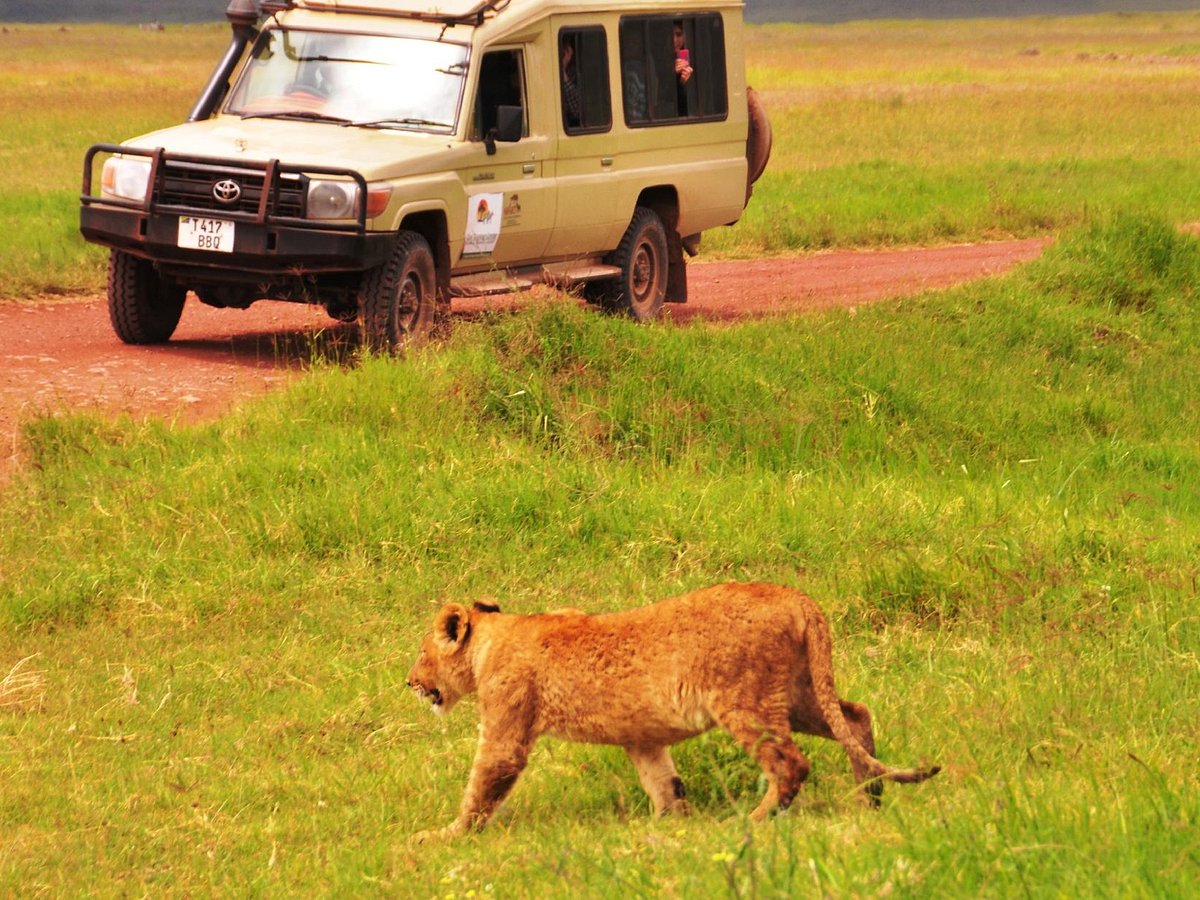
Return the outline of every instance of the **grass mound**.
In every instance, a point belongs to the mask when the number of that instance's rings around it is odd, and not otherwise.
[[[863,572],[848,585],[877,623],[892,599],[922,618],[961,613],[988,595],[989,570],[1072,556],[1150,503],[1158,514],[1195,515],[1195,497],[1177,489],[1196,469],[1197,387],[1175,375],[1197,357],[1197,322],[1190,296],[1200,262],[1196,241],[1156,222],[1119,221],[1074,232],[1022,275],[901,306],[728,327],[640,328],[560,301],[460,329],[451,342],[404,362],[368,358],[355,368],[319,370],[294,389],[218,424],[193,429],[77,418],[34,421],[26,434],[35,471],[4,515],[10,586],[3,612],[12,623],[87,619],[92,610],[122,606],[151,588],[187,606],[207,607],[201,581],[228,578],[230,591],[298,597],[337,568],[422,568],[431,588],[453,572],[478,571],[464,586],[526,572],[568,584],[608,560],[674,573],[676,585],[722,573],[857,567]],[[1002,511],[1018,531],[981,558],[944,553]],[[1050,512],[1072,525],[1065,534],[1044,527]],[[876,546],[902,562],[874,563]]]

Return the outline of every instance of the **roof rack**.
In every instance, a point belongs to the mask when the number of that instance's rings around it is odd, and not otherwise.
[[[480,26],[489,18],[502,11],[508,6],[511,0],[482,0],[475,6],[463,12],[455,13],[444,13],[436,11],[432,2],[424,9],[401,9],[351,5],[331,0],[262,0],[260,5],[263,13],[272,14],[301,7],[308,9],[322,9],[341,13],[398,18],[407,18],[449,26],[458,25]],[[413,7],[417,6],[417,0],[413,0]]]

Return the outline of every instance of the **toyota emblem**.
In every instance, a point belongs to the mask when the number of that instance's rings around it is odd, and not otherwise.
[[[242,187],[235,181],[230,179],[226,179],[217,182],[213,185],[212,192],[213,197],[219,202],[225,204],[232,204],[237,202],[240,197],[242,192]]]

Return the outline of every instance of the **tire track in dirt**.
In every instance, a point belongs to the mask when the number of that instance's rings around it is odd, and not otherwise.
[[[19,463],[19,421],[28,417],[72,409],[196,421],[218,416],[242,399],[266,392],[304,369],[316,354],[337,360],[354,343],[354,327],[330,321],[321,308],[263,301],[246,310],[216,310],[190,299],[174,338],[162,346],[135,347],[122,344],[113,334],[102,296],[47,303],[0,302],[0,485]],[[824,309],[904,296],[999,274],[1042,253],[1048,238],[919,249],[833,252],[763,260],[690,263],[688,304],[668,307],[667,318],[677,324],[703,320],[727,321]],[[456,299],[451,306],[453,317],[471,317],[486,309],[520,307],[520,298]]]

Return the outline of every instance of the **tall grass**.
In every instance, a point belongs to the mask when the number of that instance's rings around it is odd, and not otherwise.
[[[37,706],[0,714],[5,770],[0,889],[10,893],[147,892],[449,895],[806,894],[1184,896],[1194,883],[1200,798],[1194,777],[1200,634],[1195,613],[1200,536],[1200,389],[1185,374],[1200,365],[1200,245],[1165,221],[1129,215],[1072,230],[1039,261],[1002,280],[852,312],[720,326],[640,328],[559,302],[458,328],[449,343],[405,358],[326,369],[213,425],[190,427],[77,417],[36,419],[24,432],[32,465],[0,503],[0,671],[35,654],[44,680]],[[878,815],[856,805],[847,763],[830,743],[805,739],[815,775],[792,813],[755,827],[745,820],[762,787],[754,765],[717,733],[683,744],[676,756],[698,814],[655,823],[630,767],[617,750],[543,742],[493,829],[449,846],[410,847],[409,834],[453,817],[476,739],[471,703],[446,721],[431,719],[402,685],[416,642],[441,601],[493,596],[512,612],[567,605],[607,611],[728,578],[768,578],[806,587],[833,616],[841,692],[872,705],[883,759],[942,762],[947,771],[921,788],[891,788]]]
[[[1195,100],[1199,15],[1177,14],[948,22],[865,22],[831,26],[776,26],[751,30],[747,53],[749,81],[759,89],[770,112],[776,138],[772,160],[739,227],[706,236],[710,251],[739,254],[854,245],[915,244],[1037,234],[1130,209],[1184,223],[1197,218],[1196,157],[1189,149],[1200,129]]]
[[[6,123],[0,142],[0,164],[7,177],[0,204],[0,299],[35,293],[67,293],[97,290],[102,284],[105,253],[83,242],[78,231],[83,156],[93,143],[115,142],[184,120],[228,40],[228,25],[174,26],[163,32],[143,31],[131,26],[10,26],[0,36],[0,100]]]

